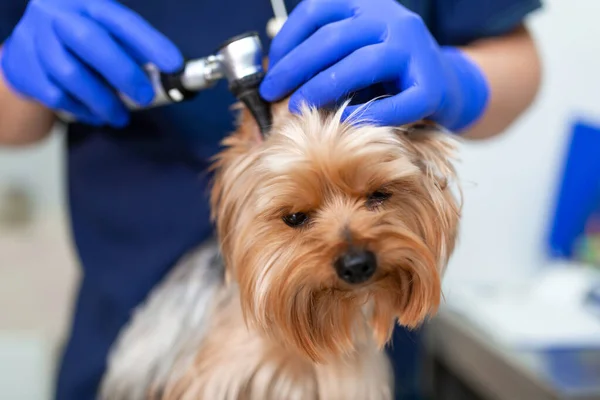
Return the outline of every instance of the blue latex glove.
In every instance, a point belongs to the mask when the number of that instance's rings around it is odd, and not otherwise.
[[[270,68],[260,88],[261,94],[267,101],[275,101],[294,92],[290,99],[290,109],[296,113],[301,101],[319,107],[335,104],[350,94],[359,93],[378,83],[384,87],[387,97],[379,99],[360,112],[361,119],[384,125],[400,125],[424,119],[435,121],[453,131],[459,131],[471,124],[481,116],[487,104],[489,92],[485,76],[457,47],[439,47],[420,17],[393,0],[305,0],[296,7],[272,43],[269,57]],[[345,118],[360,105],[353,105],[343,114]]]
[[[112,0],[31,0],[24,15],[4,45],[1,61],[2,72],[9,87],[26,98],[34,99],[51,109],[68,111],[82,122],[95,125],[108,124],[119,127],[128,123],[129,115],[125,106],[115,92],[120,92],[139,104],[148,104],[153,100],[154,93],[150,82],[140,65],[150,62],[165,72],[175,71],[183,65],[183,59],[177,47],[134,12]]]

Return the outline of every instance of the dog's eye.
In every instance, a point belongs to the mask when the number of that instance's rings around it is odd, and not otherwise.
[[[295,228],[300,226],[304,224],[308,221],[308,215],[305,213],[300,212],[298,213],[291,214],[283,216],[283,221],[289,226]]]
[[[383,203],[383,202],[391,197],[391,194],[383,191],[376,191],[369,195],[367,201],[367,206],[370,208],[375,207]]]

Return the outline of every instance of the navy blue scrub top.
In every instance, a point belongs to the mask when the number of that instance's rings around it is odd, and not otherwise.
[[[224,82],[211,90],[203,92],[191,102],[133,114],[131,124],[123,130],[73,125],[68,128],[68,200],[73,241],[83,269],[83,279],[79,290],[69,339],[65,347],[56,387],[56,398],[60,400],[84,400],[93,398],[105,366],[106,356],[113,341],[130,316],[133,308],[142,302],[151,289],[184,253],[211,234],[207,201],[207,159],[217,151],[219,141],[233,129],[230,106],[234,101]],[[201,57],[211,54],[222,41],[248,30],[259,31],[268,50],[269,41],[265,34],[266,22],[273,16],[269,0],[123,0],[124,4],[137,12],[172,40],[187,58]],[[526,15],[542,6],[539,0],[404,0],[403,4],[421,15],[440,44],[461,45],[478,38],[505,33],[521,23]],[[0,41],[5,41],[23,13],[27,0],[5,0],[0,3]],[[289,12],[300,0],[286,0]]]

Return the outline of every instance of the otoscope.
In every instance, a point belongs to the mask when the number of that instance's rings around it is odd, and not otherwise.
[[[263,67],[263,52],[260,38],[256,32],[248,32],[231,38],[222,44],[215,53],[203,58],[187,60],[181,70],[175,73],[162,73],[153,65],[146,65],[145,70],[153,86],[155,95],[153,102],[143,107],[139,106],[123,95],[119,96],[130,110],[138,110],[161,106],[185,101],[193,98],[201,91],[211,88],[220,80],[226,78],[229,89],[236,98],[245,104],[256,120],[263,135],[268,132],[271,122],[271,114],[269,104],[260,97],[258,90],[260,84],[265,74]],[[63,118],[73,120],[63,114]]]

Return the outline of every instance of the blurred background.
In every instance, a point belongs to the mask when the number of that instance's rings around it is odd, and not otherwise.
[[[543,87],[533,107],[499,139],[463,145],[459,170],[464,186],[465,204],[460,243],[445,278],[445,303],[441,313],[425,328],[423,386],[426,394],[435,399],[600,399],[600,298],[598,220],[600,209],[600,130],[600,49],[596,39],[600,37],[599,0],[545,0],[545,9],[528,20],[539,46],[544,66]],[[19,150],[0,148],[0,399],[49,400],[55,363],[69,321],[72,293],[79,277],[66,219],[63,173],[62,137],[59,129],[41,145]]]

